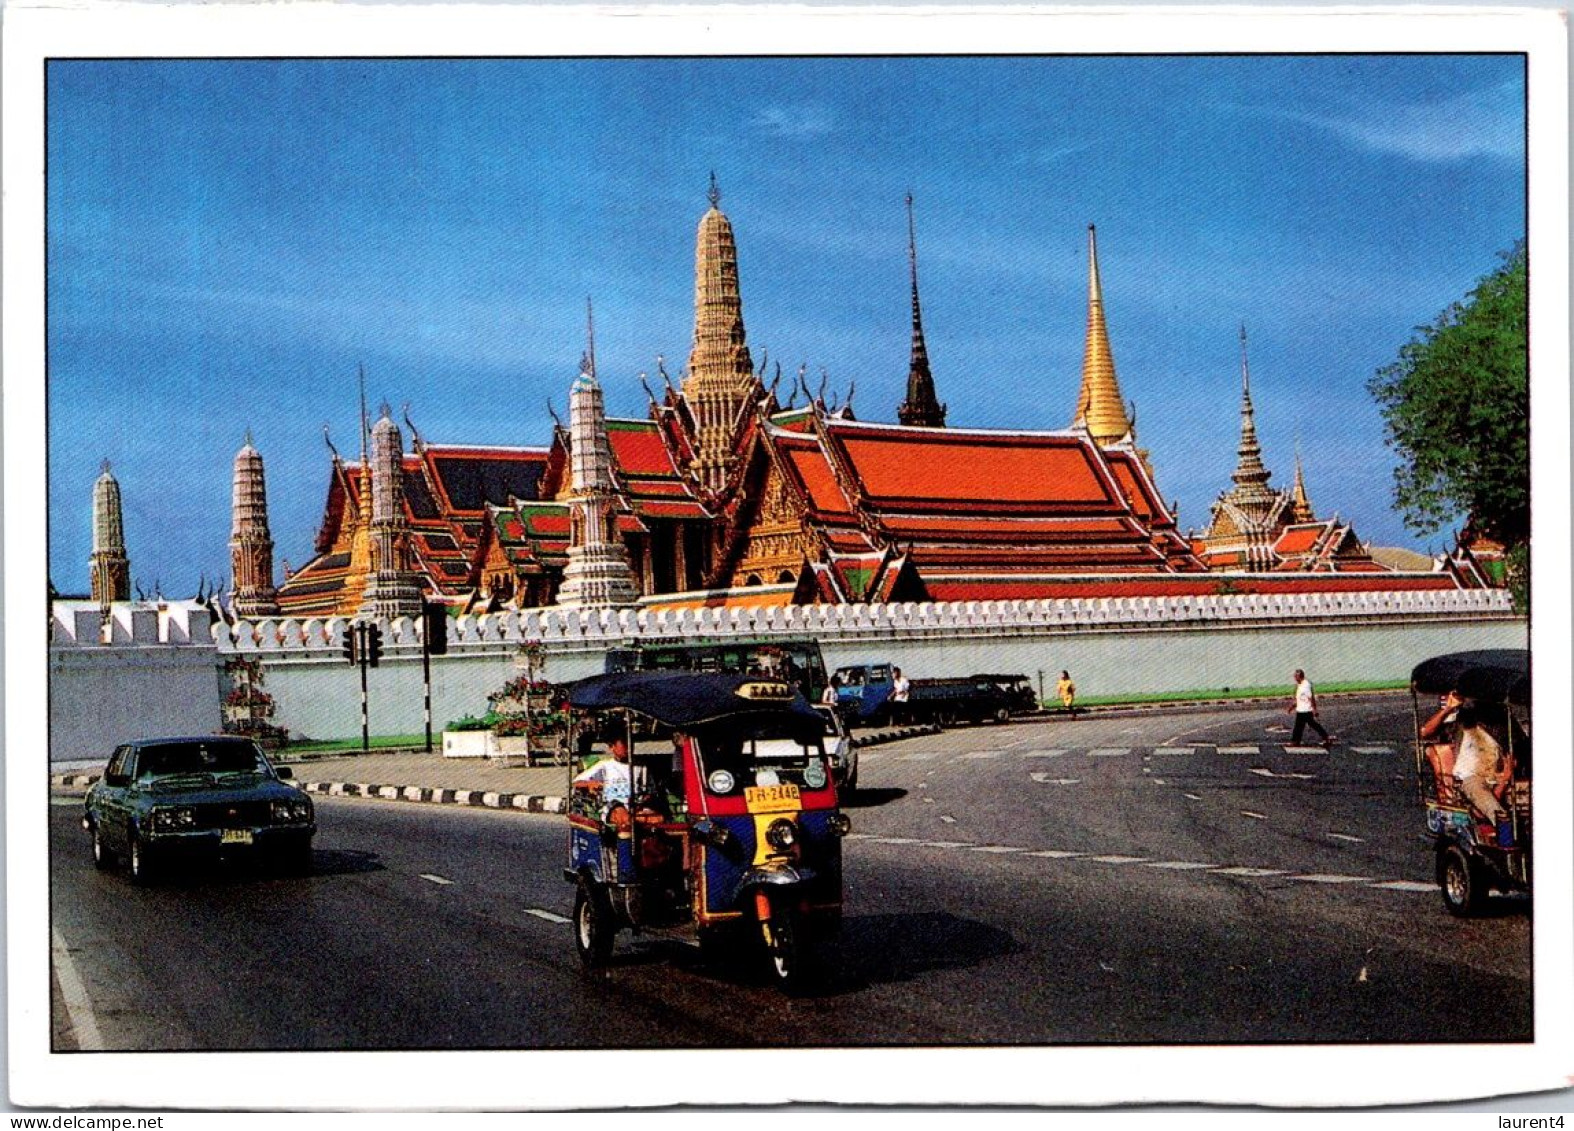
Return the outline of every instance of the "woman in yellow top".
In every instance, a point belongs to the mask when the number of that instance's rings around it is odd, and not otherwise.
[[[1074,705],[1076,689],[1068,671],[1063,670],[1057,685],[1057,692],[1064,709],[1074,717],[1075,713]]]

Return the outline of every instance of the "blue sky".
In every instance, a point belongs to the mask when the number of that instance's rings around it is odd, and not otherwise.
[[[746,325],[752,354],[856,390],[860,418],[893,421],[907,375],[909,328],[904,194],[914,193],[925,330],[937,386],[954,426],[1064,428],[1075,405],[1086,320],[1086,224],[1097,223],[1107,317],[1119,377],[1164,494],[1179,503],[1182,528],[1201,527],[1235,465],[1239,427],[1239,325],[1247,326],[1258,431],[1276,484],[1288,484],[1299,444],[1313,504],[1378,544],[1442,548],[1449,535],[1413,536],[1390,507],[1392,457],[1365,383],[1420,326],[1466,294],[1525,230],[1524,73],[1519,56],[1328,56],[437,61],[53,62],[48,71],[50,578],[62,592],[87,591],[91,484],[108,457],[121,484],[133,577],[144,589],[189,596],[201,576],[228,578],[231,463],[249,428],[266,461],[276,561],[309,558],[329,479],[324,423],[343,454],[356,454],[357,367],[365,365],[369,400],[404,406],[429,441],[538,446],[549,437],[548,399],[562,412],[584,343],[584,299],[594,298],[599,369],[611,414],[643,415],[642,371],[680,373],[691,342],[694,235],[712,170],[737,236]]]

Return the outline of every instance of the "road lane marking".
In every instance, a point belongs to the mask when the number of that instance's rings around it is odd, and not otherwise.
[[[1315,780],[1315,775],[1306,773],[1293,772],[1289,773],[1279,773],[1267,768],[1255,768],[1248,768],[1249,773],[1271,778],[1302,780]]]
[[[426,880],[434,884],[446,886],[452,885],[453,881],[437,875],[431,874],[419,874],[419,878]]]
[[[1194,801],[1198,801],[1202,800],[1201,796],[1188,792],[1182,794],[1187,798]]]
[[[960,760],[971,760],[992,759],[1001,757],[1003,751],[980,751],[962,754]]]
[[[1079,784],[1080,779],[1064,778],[1051,777],[1048,773],[1042,772],[1034,772],[1029,775],[1032,780],[1041,784],[1070,785]]]
[[[562,916],[546,910],[537,908],[527,908],[524,913],[557,924],[566,924],[571,922],[570,918]]]
[[[1067,751],[1063,749],[1035,749],[1020,752],[1020,756],[1024,758],[1055,758],[1062,757]]]
[[[1267,815],[1251,811],[1241,811],[1241,816],[1257,820],[1266,820],[1268,819]]]
[[[1241,878],[1282,878],[1291,881],[1331,886],[1362,885],[1369,889],[1407,893],[1431,893],[1436,885],[1407,880],[1377,881],[1370,877],[1327,873],[1295,873],[1287,869],[1246,866],[1226,866],[1200,861],[1155,861],[1150,858],[1116,854],[1096,855],[1082,851],[1051,849],[1033,850],[1017,846],[995,845],[979,845],[974,842],[942,841],[926,841],[913,838],[872,837],[867,834],[850,834],[849,838],[935,849],[960,849],[994,855],[1019,855],[1023,857],[1050,860],[1077,860],[1114,865],[1136,864],[1151,869],[1172,872],[1189,872]],[[551,913],[529,908],[528,913],[556,922],[568,922]]]
[[[1385,755],[1394,752],[1391,746],[1362,745],[1350,747],[1354,752],[1369,755],[1380,754]]]
[[[1318,754],[1327,752],[1323,746],[1287,745],[1283,747],[1284,753],[1297,755],[1308,754]]]
[[[91,1002],[62,935],[55,929],[51,929],[52,964],[61,992],[63,1004],[72,1028],[75,1041],[80,1051],[104,1051],[104,1045]]]
[[[1189,755],[1195,752],[1196,748],[1188,746],[1189,747],[1156,747],[1151,749],[1151,754],[1155,756],[1178,756]]]
[[[1330,884],[1370,883],[1372,878],[1366,877],[1332,874],[1290,875],[1291,880],[1299,882]]]
[[[1228,755],[1233,756],[1244,755],[1257,756],[1260,752],[1259,746],[1221,746],[1216,747],[1216,752],[1220,755]]]
[[[1354,843],[1364,843],[1363,839],[1353,835],[1330,831],[1327,835],[1332,838]]]
[[[1087,753],[1089,757],[1119,757],[1128,755],[1132,752],[1130,748],[1096,748],[1088,751]]]

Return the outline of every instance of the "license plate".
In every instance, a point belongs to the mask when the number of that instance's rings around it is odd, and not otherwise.
[[[747,806],[752,809],[769,806],[798,803],[800,799],[799,786],[792,784],[783,784],[774,786],[750,787],[745,788],[745,798]]]
[[[253,843],[253,831],[248,829],[226,829],[221,831],[221,844],[234,844],[249,845]]]

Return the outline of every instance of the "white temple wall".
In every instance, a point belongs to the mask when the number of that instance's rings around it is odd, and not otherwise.
[[[192,602],[168,604],[125,602],[113,604],[106,634],[96,602],[56,602],[52,611],[49,656],[49,762],[103,761],[118,743],[140,736],[214,733],[222,726],[219,662],[211,636],[208,611]]]
[[[553,609],[460,618],[449,625],[449,655],[432,658],[434,734],[450,720],[487,710],[487,696],[516,675],[519,644],[539,640],[545,657],[544,677],[559,683],[601,671],[606,650],[649,640],[713,639],[732,635],[818,638],[829,669],[844,663],[891,659],[915,677],[1020,671],[1051,689],[1060,669],[1070,669],[1082,696],[1287,685],[1291,669],[1303,667],[1317,684],[1353,681],[1403,681],[1420,658],[1457,649],[1527,646],[1528,629],[1501,591],[1432,592],[1098,599],[668,611]],[[300,737],[348,738],[360,735],[359,674],[339,655],[344,621],[268,621],[215,628],[219,652],[255,655],[263,661],[266,689],[278,704],[274,722]],[[386,626],[383,665],[367,673],[372,734],[419,734],[422,729],[422,673],[417,625],[400,620]]]

